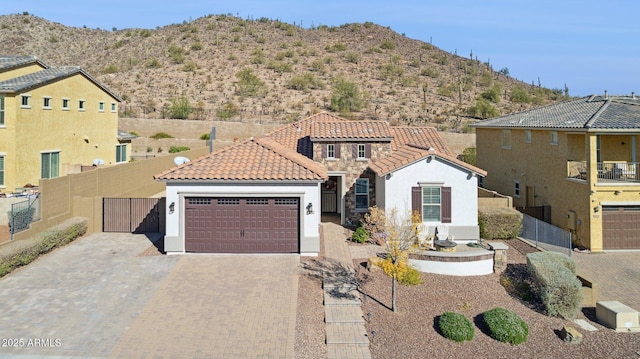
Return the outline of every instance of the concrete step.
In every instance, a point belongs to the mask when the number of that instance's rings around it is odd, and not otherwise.
[[[326,344],[359,344],[368,346],[369,340],[365,326],[361,324],[339,324],[333,323],[331,324],[326,324]]]
[[[327,359],[372,359],[368,344],[327,344]]]
[[[324,290],[324,306],[361,306],[361,300],[358,292],[354,290],[346,292],[338,291],[328,291]]]
[[[356,286],[354,283],[354,279],[353,275],[348,277],[323,277],[323,287],[324,289],[340,287],[349,288],[355,288]]]
[[[361,308],[358,306],[325,306],[325,323],[342,323],[361,324],[365,323],[364,317]]]

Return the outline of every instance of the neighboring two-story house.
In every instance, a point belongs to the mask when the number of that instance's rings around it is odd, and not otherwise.
[[[593,251],[624,249],[640,249],[640,175],[638,139],[640,139],[640,100],[634,96],[624,97],[604,95],[582,98],[500,117],[475,124],[478,165],[488,170],[489,174],[484,180],[484,187],[513,196],[514,206],[529,207],[545,206],[552,211],[547,216],[551,223],[572,232],[575,243],[589,248]]]
[[[356,224],[372,205],[387,210],[393,208],[409,214],[413,211],[420,212],[425,232],[433,235],[437,227],[446,229],[453,239],[459,241],[476,241],[479,237],[477,214],[477,192],[478,178],[487,175],[485,171],[458,160],[452,155],[434,128],[420,127],[394,127],[383,121],[350,121],[325,113],[320,113],[267,134],[221,150],[156,175],[157,180],[166,182],[167,210],[165,249],[168,253],[197,252],[250,253],[299,253],[314,256],[320,251],[319,228],[322,213],[338,215],[344,224]]]
[[[119,97],[79,67],[50,67],[33,56],[12,57],[0,56],[0,192],[10,193],[27,184],[37,185],[39,180],[80,172],[82,166],[90,166],[94,164],[113,164],[129,161],[127,144],[118,140],[118,111]]]

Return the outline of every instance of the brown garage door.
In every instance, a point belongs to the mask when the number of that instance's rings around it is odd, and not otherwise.
[[[191,197],[185,199],[185,248],[187,252],[224,253],[299,253],[299,198],[221,198]]]
[[[603,206],[603,249],[640,249],[640,206]]]

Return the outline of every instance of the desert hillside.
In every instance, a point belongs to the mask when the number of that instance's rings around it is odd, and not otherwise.
[[[307,29],[270,19],[243,19],[227,15],[210,15],[179,24],[160,25],[155,29],[98,29],[70,27],[27,14],[0,15],[0,43],[6,55],[35,55],[51,66],[80,65],[120,95],[124,100],[120,108],[122,117],[161,118],[181,117],[196,120],[233,120],[271,122],[293,121],[319,111],[334,111],[351,118],[375,118],[387,120],[393,124],[433,125],[442,130],[465,132],[469,122],[564,99],[563,90],[551,90],[518,81],[507,76],[508,69],[495,70],[472,53],[462,57],[443,51],[428,43],[408,38],[389,29],[369,22],[348,24],[337,27],[317,26]]]

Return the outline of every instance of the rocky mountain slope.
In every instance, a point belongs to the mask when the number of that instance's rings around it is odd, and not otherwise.
[[[443,51],[428,43],[408,38],[389,29],[372,23],[347,24],[337,27],[317,26],[307,29],[270,19],[243,19],[227,15],[208,15],[192,21],[149,29],[95,29],[70,27],[27,14],[0,15],[0,43],[6,55],[34,55],[51,66],[80,65],[125,99],[120,107],[122,117],[166,118],[176,116],[175,106],[190,108],[187,118],[279,122],[294,121],[318,111],[332,111],[332,98],[337,83],[355,84],[362,106],[342,114],[347,117],[385,119],[394,124],[434,125],[443,130],[465,132],[469,122],[560,100],[566,97],[562,90],[551,90],[523,83],[507,76],[508,69],[496,71],[473,54],[463,57]]]

